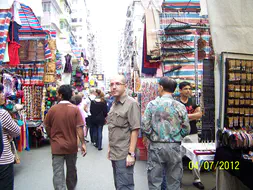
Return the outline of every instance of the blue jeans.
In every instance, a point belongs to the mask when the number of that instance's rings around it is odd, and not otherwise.
[[[13,163],[9,164],[3,165],[0,165],[0,189],[7,190],[13,190],[14,188],[14,178]]]
[[[102,140],[103,126],[95,125],[97,126],[93,126],[93,134],[94,134],[93,136],[95,140],[97,148],[100,149],[102,148]]]

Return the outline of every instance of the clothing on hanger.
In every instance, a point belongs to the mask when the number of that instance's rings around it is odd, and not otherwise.
[[[65,56],[65,62],[66,60],[64,71],[64,73],[72,73],[72,65],[71,60],[72,56],[68,54]]]

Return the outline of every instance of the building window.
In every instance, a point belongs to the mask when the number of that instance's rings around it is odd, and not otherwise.
[[[82,18],[80,18],[79,21],[82,22]]]
[[[62,22],[60,22],[60,28],[63,29],[64,29],[64,23]]]
[[[79,43],[79,47],[82,47],[81,43],[80,45]]]
[[[82,36],[80,36],[79,39],[82,39]]]
[[[72,22],[74,23],[77,22],[77,18],[72,18]]]
[[[44,2],[42,3],[43,7],[43,12],[50,12],[51,4],[51,2]]]

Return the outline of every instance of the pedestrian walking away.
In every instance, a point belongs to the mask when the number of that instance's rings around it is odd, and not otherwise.
[[[127,86],[125,77],[122,75],[117,75],[111,79],[110,83],[110,87],[112,95],[115,99],[113,104],[108,115],[107,122],[108,124],[109,136],[108,159],[110,159],[112,163],[114,179],[114,182],[116,190],[134,190],[134,179],[133,175],[134,169],[134,165],[136,160],[135,153],[136,145],[138,136],[138,132],[140,127],[140,108],[137,102],[131,97],[126,94],[126,90]]]
[[[69,102],[71,98],[72,94],[72,90],[70,85],[61,85],[57,91],[58,104],[51,107],[46,116],[44,122],[45,127],[50,140],[52,156],[53,176],[53,184],[55,190],[63,190],[67,188],[69,190],[74,190],[76,186],[77,182],[77,172],[76,165],[78,148],[77,143],[77,135],[82,145],[81,146],[82,155],[85,156],[86,154],[86,147],[85,143],[83,130],[84,122],[78,107],[74,105]],[[65,180],[64,166],[64,162],[66,162],[67,174]]]
[[[104,94],[101,90],[97,89],[96,91],[97,95],[96,99],[91,101],[91,106],[90,110],[91,114],[91,119],[93,131],[93,135],[92,135],[95,142],[95,146],[97,147],[99,151],[102,150],[102,139],[103,127],[105,123],[105,119],[107,116],[107,106],[106,102],[104,98]]]

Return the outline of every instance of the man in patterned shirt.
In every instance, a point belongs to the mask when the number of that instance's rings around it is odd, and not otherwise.
[[[154,100],[148,103],[144,115],[141,128],[144,133],[150,141],[148,152],[148,180],[149,190],[156,190],[161,189],[161,185],[163,180],[163,170],[167,171],[166,172],[167,189],[179,190],[181,181],[183,174],[182,161],[180,149],[181,140],[190,133],[190,127],[189,120],[187,115],[187,111],[184,105],[174,99],[172,96],[177,86],[176,81],[167,77],[162,77],[159,82],[158,92],[159,96]]]

